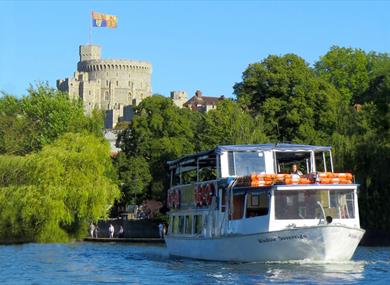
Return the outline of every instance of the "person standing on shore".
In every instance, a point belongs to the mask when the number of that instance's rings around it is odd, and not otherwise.
[[[97,224],[94,231],[95,233],[95,238],[98,238],[98,231],[100,230],[98,226],[98,224]]]
[[[159,227],[159,232],[160,238],[164,238],[164,224],[162,223],[160,223],[158,227]]]
[[[114,226],[111,224],[110,223],[109,230],[109,238],[113,238],[114,233],[115,229],[114,231]]]
[[[120,226],[120,228],[118,232],[118,236],[117,234],[118,238],[123,238],[124,236],[124,231],[123,226]]]
[[[90,235],[92,239],[94,236],[95,229],[95,225],[91,222],[89,229],[90,231]]]

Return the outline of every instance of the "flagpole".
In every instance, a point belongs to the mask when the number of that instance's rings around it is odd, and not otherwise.
[[[92,25],[90,21],[92,20],[90,18],[89,23],[89,45],[93,44],[92,43]],[[91,14],[92,16],[92,11]]]

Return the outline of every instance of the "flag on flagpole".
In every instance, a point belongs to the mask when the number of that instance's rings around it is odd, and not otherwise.
[[[99,27],[116,28],[117,26],[117,16],[116,16],[105,14],[94,12],[92,12],[92,27]]]

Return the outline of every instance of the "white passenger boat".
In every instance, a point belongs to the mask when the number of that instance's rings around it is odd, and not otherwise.
[[[168,191],[169,223],[166,244],[170,255],[207,260],[251,262],[256,261],[276,261],[299,260],[326,261],[345,261],[351,259],[364,233],[360,227],[357,194],[357,187],[350,173],[334,173],[333,167],[331,147],[287,144],[265,144],[263,145],[245,145],[219,146],[212,150],[183,157],[177,160],[168,162],[171,172],[171,187]],[[295,163],[303,173],[290,175],[290,168]]]

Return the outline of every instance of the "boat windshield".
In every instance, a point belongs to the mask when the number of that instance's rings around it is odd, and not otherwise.
[[[322,212],[321,205],[317,202],[320,202],[325,212],[325,216],[330,216],[334,219],[351,219],[355,218],[355,205],[354,200],[355,198],[354,191],[350,189],[335,190],[279,190],[275,191],[275,219],[315,219],[324,218]]]
[[[236,176],[243,176],[248,175],[252,173],[265,173],[265,168],[264,153],[261,151],[232,151],[228,152],[229,166],[229,175]]]

